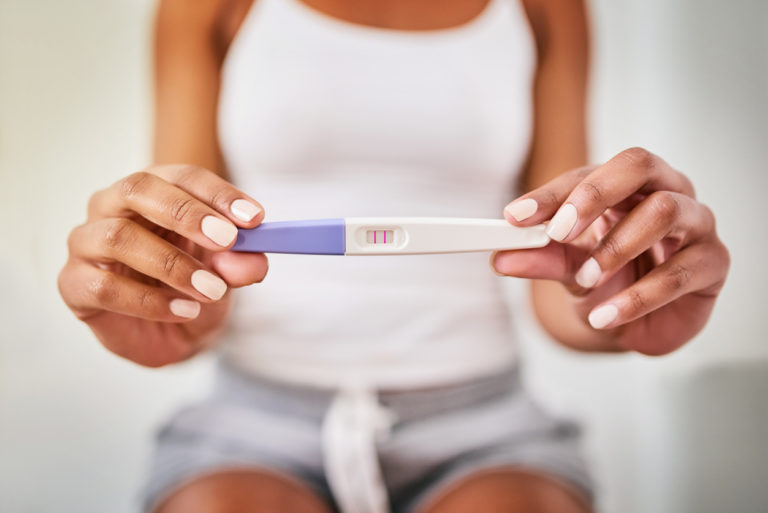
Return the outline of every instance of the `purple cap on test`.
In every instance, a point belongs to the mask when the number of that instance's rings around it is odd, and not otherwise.
[[[271,222],[263,223],[254,229],[239,229],[237,239],[231,251],[312,254],[344,255],[346,250],[345,239],[345,222],[343,218],[294,221]]]

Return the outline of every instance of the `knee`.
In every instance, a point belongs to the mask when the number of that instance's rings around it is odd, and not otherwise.
[[[255,513],[280,511],[287,513],[330,513],[330,509],[322,498],[304,484],[278,474],[266,471],[246,470],[231,470],[201,477],[179,488],[152,513],[240,513],[244,512]]]
[[[467,511],[483,511],[489,513],[503,512],[508,513],[522,512],[533,513],[557,512],[562,513],[590,513],[592,509],[587,498],[575,487],[553,477],[512,469],[499,469],[478,472],[469,476],[450,487],[441,495],[435,498],[426,508],[423,513],[455,513]]]

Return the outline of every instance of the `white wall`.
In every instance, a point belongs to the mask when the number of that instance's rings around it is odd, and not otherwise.
[[[206,361],[157,372],[146,370],[109,355],[95,342],[88,330],[73,319],[56,292],[56,276],[66,257],[66,235],[71,228],[84,220],[86,200],[90,193],[147,164],[150,120],[148,44],[152,0],[95,1],[89,0],[46,1],[0,0],[0,209],[3,221],[0,225],[0,379],[0,512],[136,512],[134,498],[143,474],[152,428],[182,400],[203,393],[206,385]]]
[[[760,214],[768,178],[768,73],[767,8],[760,0],[728,2],[705,0],[592,1],[596,42],[593,110],[594,160],[604,160],[624,147],[644,144],[693,177],[701,198],[716,210],[723,238],[732,249],[733,265],[729,281],[707,330],[694,343],[666,358],[573,355],[552,345],[526,316],[522,321],[530,387],[552,408],[584,418],[589,430],[588,446],[600,483],[599,501],[604,512],[689,511],[698,496],[698,511],[751,511],[749,502],[730,508],[740,496],[765,511],[768,497],[759,494],[760,447],[750,451],[765,410],[767,344],[764,294],[768,279],[763,263],[767,236]],[[135,512],[135,496],[145,463],[152,429],[179,404],[205,392],[211,363],[204,359],[171,369],[149,371],[120,360],[104,351],[62,305],[55,288],[55,277],[66,256],[65,241],[68,229],[82,221],[89,194],[147,163],[150,114],[148,40],[153,1],[39,0],[0,0],[0,229],[0,431],[0,510],[11,513],[26,511]],[[736,468],[704,446],[714,440],[746,463]],[[702,425],[719,427],[710,433]]]

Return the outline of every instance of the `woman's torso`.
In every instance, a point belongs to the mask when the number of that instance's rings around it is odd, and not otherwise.
[[[364,216],[424,216],[499,217],[503,204],[512,196],[517,176],[526,157],[531,131],[531,82],[534,66],[534,51],[524,12],[515,0],[492,0],[475,18],[456,28],[414,32],[366,27],[330,17],[295,0],[258,0],[246,17],[223,66],[219,113],[220,144],[234,183],[264,203],[268,220]],[[265,282],[239,292],[224,351],[225,357],[248,371],[280,379],[327,386],[359,381],[383,388],[430,386],[492,373],[515,360],[509,321],[498,278],[489,270],[487,254],[384,257],[322,257],[270,255],[270,272]]]

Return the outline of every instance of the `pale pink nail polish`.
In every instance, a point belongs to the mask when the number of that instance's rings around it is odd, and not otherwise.
[[[181,299],[176,298],[170,301],[169,307],[173,314],[179,317],[193,319],[199,315],[201,307],[197,301]]]
[[[237,236],[237,228],[231,222],[225,221],[214,216],[206,216],[202,221],[201,231],[211,240],[215,243],[221,246],[227,246],[234,241]]]
[[[234,216],[246,222],[249,222],[257,216],[261,212],[261,208],[247,200],[241,199],[236,199],[230,206],[230,210]]]
[[[522,200],[516,201],[508,205],[505,209],[507,213],[519,222],[528,218],[535,214],[538,208],[538,205],[535,199],[531,198],[527,198]]]
[[[196,270],[191,277],[191,282],[194,288],[202,294],[213,300],[219,300],[226,293],[227,287],[226,283],[219,277],[205,270]]]
[[[598,282],[602,274],[602,270],[596,260],[591,256],[581,267],[575,276],[575,281],[581,286],[585,288],[591,288]]]
[[[591,326],[596,329],[600,329],[604,328],[613,322],[618,317],[618,310],[616,306],[612,304],[606,304],[594,309],[589,315],[588,319]]]
[[[565,239],[571,231],[577,222],[578,216],[576,208],[573,204],[567,203],[561,207],[549,223],[546,231],[550,238],[557,241],[561,241]]]

